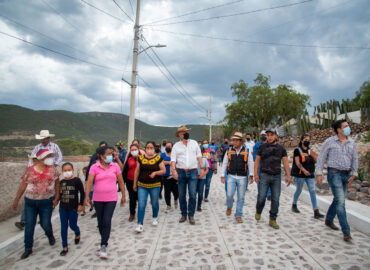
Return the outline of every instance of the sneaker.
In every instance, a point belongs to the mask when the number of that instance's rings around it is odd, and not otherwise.
[[[194,217],[189,217],[189,222],[191,225],[195,225],[195,222]]]
[[[206,198],[205,197],[204,202],[209,202],[209,200],[210,199]]]
[[[53,246],[55,243],[55,239],[53,235],[52,234],[49,238],[48,236],[50,246]]]
[[[101,245],[99,243],[97,250],[98,251],[102,250],[101,249]]]
[[[171,206],[167,205],[165,212],[166,213],[167,213],[171,210]]]
[[[238,223],[243,223],[243,221],[241,217],[237,217],[235,218],[237,222]]]
[[[107,253],[106,246],[104,245],[102,245],[99,253],[100,258],[105,259],[107,259]]]
[[[80,243],[80,235],[75,237],[74,241],[76,245]]]
[[[227,216],[230,216],[232,212],[232,209],[231,208],[227,208],[226,213]]]
[[[176,210],[178,207],[178,200],[175,200],[174,203]]]
[[[255,218],[258,222],[261,218],[261,214],[256,213],[255,216]]]
[[[143,225],[141,224],[137,224],[135,231],[138,233],[144,232],[143,231]]]
[[[317,219],[322,218],[325,216],[319,212],[319,209],[315,209],[317,210],[314,210],[314,218]]]
[[[152,224],[153,226],[157,226],[158,224],[158,218],[153,218]]]
[[[296,213],[300,213],[299,209],[297,208],[297,204],[292,204],[292,209],[291,207],[292,212]]]
[[[24,222],[15,222],[15,226],[20,230],[24,230],[25,224]]]
[[[134,215],[130,214],[130,216],[128,220],[130,222],[132,222],[134,219]]]
[[[25,250],[23,254],[21,255],[21,259],[25,259],[29,257],[29,255],[33,254],[32,253],[32,249],[28,250]]]
[[[202,210],[200,206],[198,206],[197,209],[198,212],[201,212]]]
[[[279,229],[279,225],[277,224],[276,220],[274,220],[270,219],[269,223],[269,227],[270,226],[275,229]]]
[[[66,255],[68,252],[68,248],[62,248],[64,249],[60,252],[60,256],[66,256]]]

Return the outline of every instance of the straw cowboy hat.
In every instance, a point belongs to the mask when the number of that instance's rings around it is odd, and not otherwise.
[[[175,136],[178,137],[179,137],[179,133],[183,132],[187,132],[191,130],[185,126],[180,126],[177,130]]]
[[[240,132],[236,132],[231,136],[231,140],[234,139],[238,139],[244,141],[244,137],[242,133]]]
[[[55,135],[56,134],[51,134],[50,135],[49,130],[42,130],[41,129],[40,134],[36,134],[35,137],[36,139],[40,140],[50,137],[54,137]]]

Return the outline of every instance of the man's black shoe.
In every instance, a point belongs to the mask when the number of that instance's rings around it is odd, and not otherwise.
[[[202,210],[200,206],[198,206],[197,209],[198,212],[201,212]]]
[[[25,224],[24,222],[15,222],[15,226],[20,230],[24,230]]]
[[[96,211],[91,217],[91,218],[95,218],[97,216]]]
[[[298,209],[296,204],[293,204],[292,207],[292,211],[295,213],[300,213],[299,209]]]
[[[26,259],[28,257],[30,257],[28,256],[32,254],[32,249],[30,250],[25,250],[23,254],[21,255],[21,259]]]
[[[49,238],[48,236],[49,242],[49,243],[52,247],[55,243],[55,239],[53,235],[52,234]]]
[[[318,209],[317,209],[315,210],[314,211],[314,218],[317,219],[325,217],[324,216],[324,215],[320,213]]]

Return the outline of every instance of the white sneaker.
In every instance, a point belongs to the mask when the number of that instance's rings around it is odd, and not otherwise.
[[[141,233],[143,230],[143,225],[141,224],[137,224],[135,231],[138,233]]]
[[[100,251],[101,249],[101,245],[98,245],[97,251]]]
[[[169,213],[171,209],[171,206],[167,206],[165,212],[165,213]]]
[[[158,224],[158,218],[153,218],[152,224],[153,226],[157,226]]]
[[[102,245],[99,253],[100,258],[105,259],[107,259],[107,255],[106,246],[104,245]]]

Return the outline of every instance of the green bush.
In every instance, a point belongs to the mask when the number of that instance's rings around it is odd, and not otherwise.
[[[60,139],[56,141],[61,150],[63,155],[65,156],[74,155],[89,155],[95,151],[95,150],[94,146],[89,145],[85,143],[73,139],[67,138],[65,139]]]

